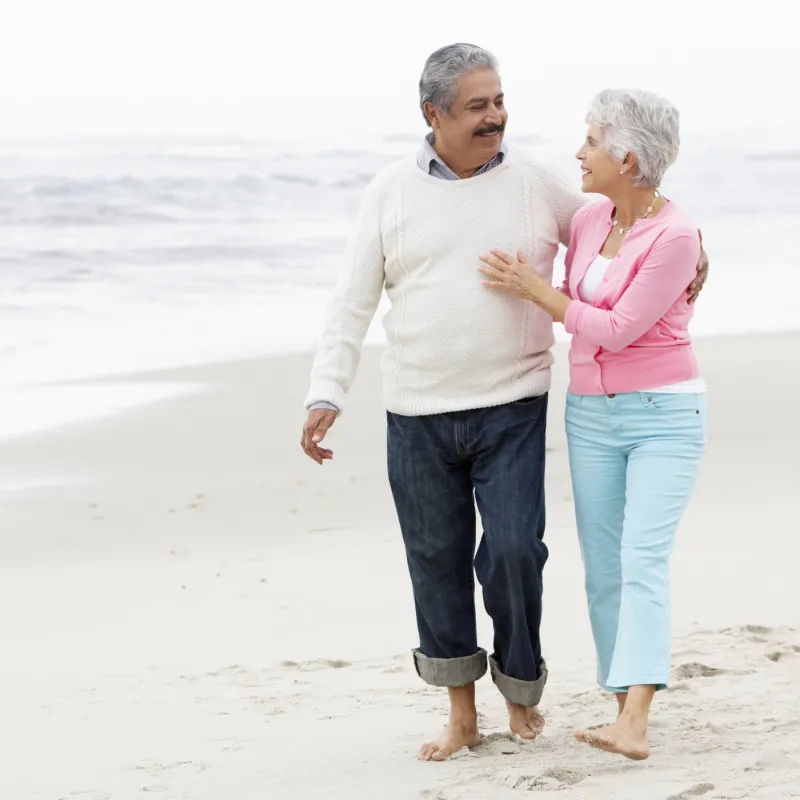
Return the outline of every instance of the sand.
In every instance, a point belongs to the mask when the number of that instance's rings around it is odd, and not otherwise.
[[[711,442],[699,485],[680,532],[674,564],[674,683],[654,704],[651,760],[638,764],[587,749],[571,739],[572,728],[611,719],[613,702],[593,685],[594,667],[572,511],[562,420],[566,368],[563,348],[558,347],[549,430],[547,565],[544,641],[551,677],[543,705],[548,727],[539,742],[523,744],[506,732],[502,701],[487,678],[478,687],[485,744],[440,765],[415,761],[418,744],[440,730],[446,715],[445,695],[417,680],[408,655],[416,641],[409,581],[385,474],[384,419],[379,393],[377,351],[368,350],[346,411],[329,436],[335,461],[318,468],[298,448],[309,354],[124,377],[141,385],[188,386],[193,392],[109,416],[0,442],[0,490],[0,520],[0,594],[3,642],[0,795],[1,800],[124,800],[136,798],[356,800],[510,800],[534,792],[557,792],[562,799],[800,798],[800,522],[800,416],[797,412],[799,333],[701,340],[697,346],[710,390]],[[482,642],[489,643],[489,626],[481,617]]]

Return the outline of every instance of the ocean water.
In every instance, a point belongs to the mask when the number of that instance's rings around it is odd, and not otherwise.
[[[0,254],[0,383],[7,401],[11,391],[51,382],[312,347],[320,329],[326,298],[335,281],[342,252],[366,184],[379,169],[418,147],[418,136],[376,136],[334,147],[309,141],[293,145],[246,141],[0,142],[0,215],[3,221]],[[712,263],[710,282],[697,309],[695,335],[799,328],[796,299],[800,294],[800,217],[796,205],[796,188],[800,179],[800,151],[786,152],[749,137],[743,144],[716,140],[688,143],[662,189],[693,214],[701,228]],[[509,134],[509,141],[562,168],[578,184],[578,167],[572,156],[574,143]],[[377,319],[367,340],[382,341],[382,330]]]

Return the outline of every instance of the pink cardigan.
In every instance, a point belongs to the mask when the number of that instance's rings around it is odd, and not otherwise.
[[[561,290],[573,300],[568,308],[564,322],[566,330],[573,335],[570,351],[570,392],[577,394],[612,394],[644,390],[698,377],[699,372],[688,331],[694,308],[688,302],[687,288],[695,276],[700,252],[698,230],[689,217],[670,201],[655,218],[640,221],[626,236],[618,254],[612,261],[590,304],[579,301],[578,288],[589,267],[599,253],[612,227],[613,203],[605,199],[581,208],[572,219],[566,263],[566,280]]]

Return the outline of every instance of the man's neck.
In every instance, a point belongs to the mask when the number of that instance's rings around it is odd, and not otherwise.
[[[487,164],[497,157],[500,152],[503,152],[502,143],[499,151],[489,158],[477,164],[460,158],[449,151],[434,139],[430,143],[433,149],[439,157],[450,170],[461,179],[467,179],[472,177]]]
[[[464,161],[456,157],[447,151],[434,140],[433,148],[441,160],[461,179],[467,179],[473,177],[477,171],[481,169],[488,161],[478,165],[466,166]]]

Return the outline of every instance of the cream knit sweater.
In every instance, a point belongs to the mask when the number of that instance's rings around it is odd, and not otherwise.
[[[540,274],[550,282],[559,243],[567,244],[571,217],[587,201],[558,175],[534,162],[524,153],[512,148],[501,165],[482,175],[458,181],[445,181],[422,172],[413,157],[396,163],[379,173],[366,190],[355,232],[347,247],[342,274],[331,302],[312,371],[306,407],[323,400],[341,409],[356,372],[364,337],[384,289],[391,303],[383,322],[389,345],[382,359],[383,393],[387,410],[402,415],[423,415],[499,405],[546,392],[550,384],[551,348],[554,341],[551,318],[533,304],[482,287],[478,256],[494,248],[513,254],[522,249]]]

